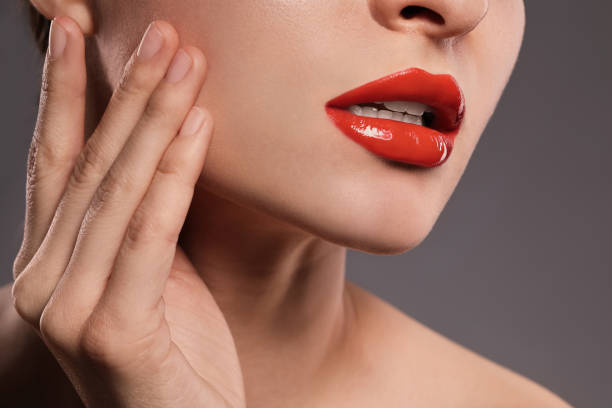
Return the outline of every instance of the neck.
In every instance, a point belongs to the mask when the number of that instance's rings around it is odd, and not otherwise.
[[[353,308],[345,280],[346,248],[315,237],[298,228],[262,213],[233,203],[200,187],[196,188],[191,207],[179,238],[179,243],[206,284],[224,315],[235,341],[245,382],[252,392],[263,379],[277,380],[281,378],[295,382],[313,378],[313,373],[321,368],[333,353],[346,343],[348,331],[354,319]],[[112,92],[101,64],[97,47],[93,44],[88,44],[88,68],[93,74],[88,76],[88,107],[86,121],[87,135],[91,134],[99,121]],[[269,373],[278,374],[272,378]]]
[[[346,248],[324,241],[288,224],[251,209],[240,206],[197,187],[191,208],[181,233],[179,243],[208,287],[225,316],[236,343],[247,387],[251,380],[260,382],[271,372],[285,374],[294,381],[297,370],[303,379],[312,376],[313,372],[321,368],[331,353],[343,344],[351,317],[350,297],[345,289],[345,270]]]

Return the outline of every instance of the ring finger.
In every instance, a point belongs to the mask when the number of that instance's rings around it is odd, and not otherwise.
[[[206,65],[204,55],[196,47],[184,47],[177,52],[164,80],[160,84],[152,96],[142,117],[124,147],[99,186],[85,215],[73,256],[55,291],[61,292],[64,306],[70,310],[78,310],[81,315],[75,321],[82,322],[89,315],[103,292],[130,220],[148,189],[161,159],[168,146],[177,134],[182,122],[195,101],[203,84]]]
[[[178,46],[178,35],[171,25],[163,21],[155,21],[147,29],[140,45],[126,65],[122,79],[112,96],[106,109],[98,125],[81,152],[71,173],[46,235],[34,257],[20,275],[18,284],[27,293],[28,305],[23,307],[25,318],[36,327],[43,310],[66,268],[74,249],[80,227],[92,197],[100,182],[123,147],[143,113],[151,95],[165,74]]]

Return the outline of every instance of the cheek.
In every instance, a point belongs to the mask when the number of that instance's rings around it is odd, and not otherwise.
[[[516,62],[523,38],[525,19],[522,0],[499,0],[490,2],[489,11],[478,27],[467,36],[461,43],[457,44],[454,65],[459,73],[460,82],[465,85],[464,90],[467,108],[462,132],[457,140],[453,153],[453,160],[456,167],[453,171],[457,181],[462,173],[498,103]]]
[[[427,236],[458,181],[510,74],[520,43],[516,27],[506,27],[509,0],[492,1],[490,15],[459,48],[451,65],[464,89],[470,107],[453,155],[444,166],[424,171],[389,166],[346,138],[327,118],[323,106],[328,99],[368,78],[375,78],[390,72],[400,65],[419,65],[424,56],[418,54],[419,46],[415,45],[414,60],[391,61],[385,64],[353,64],[352,60],[385,61],[386,51],[368,34],[371,22],[358,7],[346,11],[346,3],[338,1],[302,3],[283,1],[187,1],[169,9],[166,2],[158,1],[160,9],[165,4],[164,18],[175,24],[183,42],[197,45],[203,50],[209,62],[207,80],[198,100],[214,114],[215,130],[200,183],[204,187],[245,205],[257,208],[317,235],[343,245],[373,253],[399,253],[415,247]],[[357,19],[362,30],[348,33],[333,23],[342,18]],[[516,12],[515,23],[519,22],[520,13]]]
[[[472,138],[481,136],[482,130],[493,113],[512,72],[518,56],[524,32],[524,10],[522,1],[514,0],[499,0],[490,2],[488,14],[474,31],[457,48],[459,60],[457,65],[461,71],[462,78],[470,85],[466,91],[466,101],[470,107],[468,112],[470,124],[474,129],[470,133]]]

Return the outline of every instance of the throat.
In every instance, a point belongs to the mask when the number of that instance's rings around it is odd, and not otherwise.
[[[291,339],[310,338],[313,346],[326,342],[335,331],[344,306],[346,248],[320,239],[277,219],[229,201],[201,188],[196,188],[192,204],[179,239],[179,243],[209,289],[226,318],[237,341],[250,349],[258,345],[264,347],[268,344]]]

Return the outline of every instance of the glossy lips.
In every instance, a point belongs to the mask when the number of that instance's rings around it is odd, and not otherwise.
[[[452,150],[455,138],[463,118],[465,106],[464,97],[456,81],[451,75],[435,75],[417,68],[410,68],[368,83],[345,93],[327,102],[325,106],[326,112],[338,127],[353,140],[372,152],[388,159],[426,167],[438,166],[445,162]],[[435,117],[429,127],[406,123],[388,119],[363,117],[355,115],[347,110],[350,105],[382,101],[414,101],[430,106]]]

